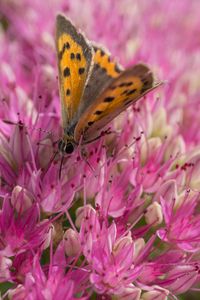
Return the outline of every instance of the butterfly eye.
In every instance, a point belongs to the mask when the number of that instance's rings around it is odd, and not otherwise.
[[[62,153],[71,154],[74,150],[74,145],[70,142],[65,143],[65,141],[61,140],[58,142],[58,148]]]
[[[67,143],[65,146],[65,150],[64,148],[65,152],[65,153],[70,154],[74,151],[74,145],[71,143]]]

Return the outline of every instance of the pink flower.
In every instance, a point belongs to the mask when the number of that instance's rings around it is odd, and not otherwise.
[[[199,231],[200,220],[200,216],[196,215],[195,217],[195,211],[197,204],[198,199],[196,195],[192,197],[185,197],[184,201],[180,207],[175,211],[174,203],[173,202],[169,203],[161,198],[161,204],[163,209],[163,213],[166,225],[166,228],[161,228],[163,229],[158,230],[158,236],[165,241],[167,241],[187,252],[198,252],[200,248]]]
[[[200,243],[199,239],[200,215],[199,199],[200,125],[199,111],[200,105],[200,89],[199,85],[200,67],[199,53],[200,41],[199,1],[147,1],[81,0],[71,1],[66,0],[50,1],[47,6],[46,1],[12,0],[0,0],[0,7],[0,83],[0,281],[5,291],[1,297],[15,299],[111,299],[158,300],[175,299],[180,294],[189,299],[188,292],[195,290],[198,298]],[[58,152],[57,142],[62,135],[61,115],[55,45],[55,14],[62,12],[93,41],[108,48],[116,59],[125,67],[141,61],[149,65],[158,80],[164,80],[163,86],[150,93],[111,122],[108,127],[111,133],[84,147],[84,151],[79,147],[71,156],[65,157],[61,167],[61,156]]]
[[[56,267],[52,268],[48,275],[45,274],[41,268],[40,263],[36,257],[34,257],[32,272],[28,272],[26,275],[24,285],[18,285],[14,290],[10,291],[10,295],[14,300],[29,299],[36,299],[40,300],[51,299],[67,299],[71,300],[76,299],[72,296],[77,288],[74,281],[69,278],[65,275],[63,270]],[[83,300],[89,298],[83,297],[79,298]]]
[[[122,294],[123,290],[130,287],[132,282],[138,277],[142,270],[141,266],[134,266],[134,243],[131,237],[130,233],[123,237],[117,239],[117,228],[114,222],[109,227],[103,220],[101,223],[96,213],[92,208],[86,210],[80,232],[80,237],[84,255],[90,264],[91,272],[90,279],[95,288],[99,293],[110,294]]]
[[[1,253],[8,257],[27,251],[37,249],[44,249],[49,238],[49,233],[51,226],[50,222],[44,220],[38,223],[39,213],[37,206],[35,204],[23,212],[16,212],[13,206],[11,206],[9,197],[5,197],[4,200],[3,205],[0,216],[1,247]]]

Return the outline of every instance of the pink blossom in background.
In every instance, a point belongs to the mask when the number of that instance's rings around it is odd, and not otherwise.
[[[200,279],[200,146],[200,86],[199,82],[200,72],[200,2],[195,0],[169,1],[123,0],[72,1],[68,0],[28,1],[0,0],[0,62],[0,179],[0,278],[2,299],[22,300],[75,299],[122,299],[141,300],[198,299]],[[56,55],[54,38],[56,14],[61,12],[65,15],[92,40],[107,47],[113,55],[124,67],[140,62],[148,63],[158,79],[164,81],[163,85],[116,118],[110,125],[113,133],[86,147],[88,163],[81,157],[79,149],[64,161],[61,179],[59,175],[61,156],[53,160],[58,140],[62,134]]]

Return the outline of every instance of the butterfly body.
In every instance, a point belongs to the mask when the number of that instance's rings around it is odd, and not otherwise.
[[[58,145],[61,152],[69,154],[72,153],[78,144],[86,144],[97,138],[105,126],[120,113],[151,90],[157,86],[154,82],[153,75],[149,67],[143,64],[138,64],[128,69],[124,70],[120,65],[113,61],[108,53],[100,47],[91,43],[77,30],[73,24],[62,15],[58,15],[56,29],[56,43],[58,62],[61,105],[63,126],[64,132],[63,136]]]

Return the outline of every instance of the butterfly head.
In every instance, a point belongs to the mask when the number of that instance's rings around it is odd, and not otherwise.
[[[76,145],[74,141],[72,139],[62,138],[58,143],[58,147],[59,151],[63,154],[69,154],[73,153],[73,152],[75,149]]]

